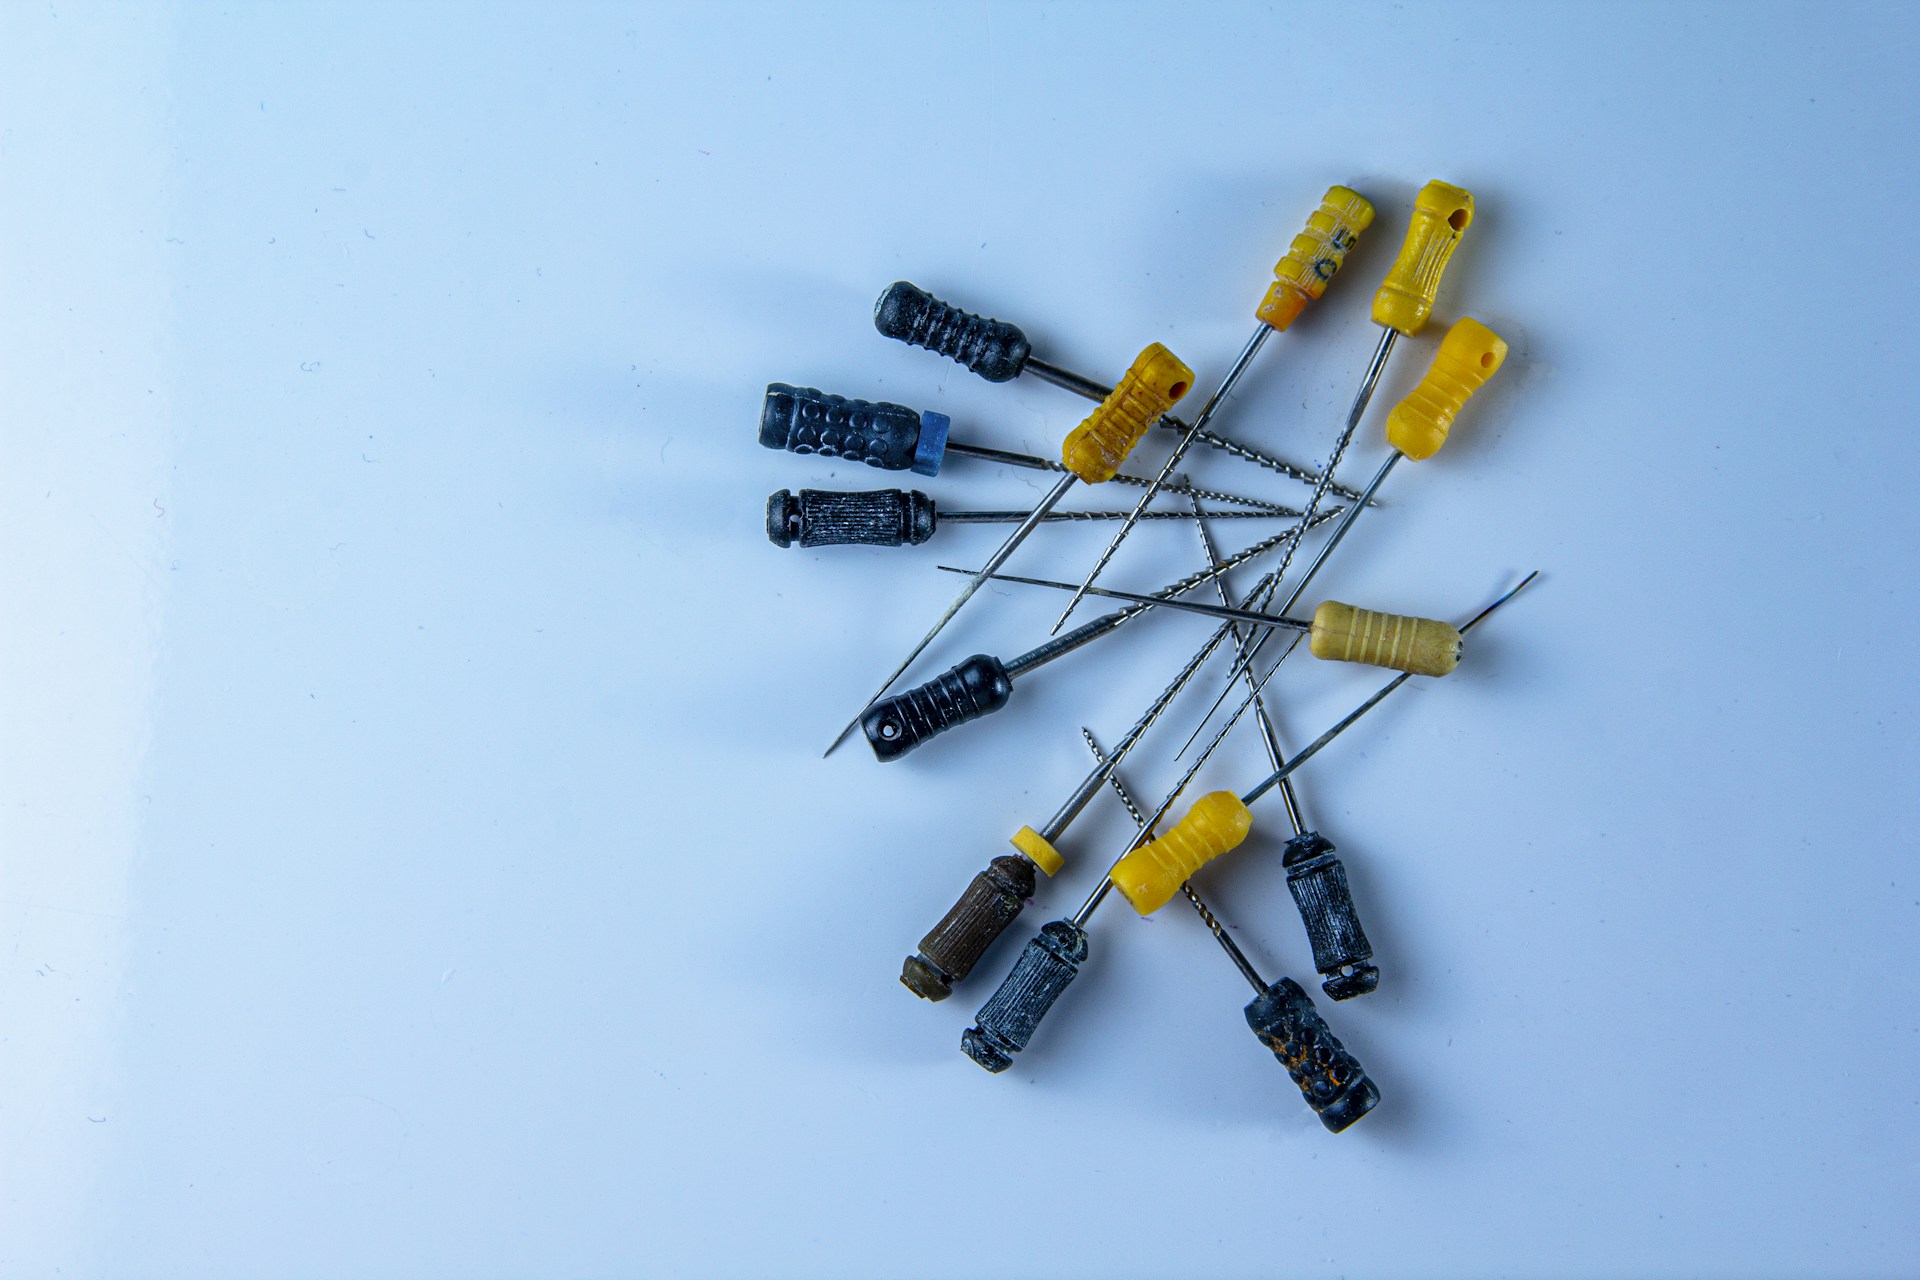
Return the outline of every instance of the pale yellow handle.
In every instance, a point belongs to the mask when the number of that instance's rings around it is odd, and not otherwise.
[[[1427,676],[1444,676],[1456,668],[1464,651],[1460,630],[1443,621],[1381,613],[1327,600],[1316,609],[1309,637],[1310,650],[1316,658],[1362,663]]]
[[[1068,434],[1063,446],[1062,463],[1087,484],[1110,480],[1149,427],[1192,388],[1193,371],[1163,345],[1155,342],[1142,351],[1115,388],[1078,427]]]
[[[1319,299],[1362,233],[1374,221],[1374,207],[1365,197],[1345,186],[1330,186],[1319,209],[1309,219],[1305,230],[1294,238],[1287,253],[1273,269],[1276,279],[1256,311],[1257,319],[1279,332],[1285,330],[1310,302]]]
[[[1109,880],[1144,917],[1164,906],[1192,874],[1206,863],[1240,845],[1250,831],[1253,817],[1244,803],[1231,791],[1218,791],[1201,797],[1176,827],[1124,856],[1109,874]]]
[[[1375,296],[1372,310],[1373,322],[1412,337],[1427,323],[1445,266],[1474,215],[1474,197],[1465,189],[1433,180],[1419,191],[1406,237],[1396,261]]]
[[[1385,427],[1388,443],[1412,460],[1423,460],[1438,451],[1446,443],[1452,422],[1468,398],[1498,371],[1508,354],[1508,343],[1475,319],[1463,318],[1454,324],[1441,343],[1431,367],[1417,387],[1390,412]]]

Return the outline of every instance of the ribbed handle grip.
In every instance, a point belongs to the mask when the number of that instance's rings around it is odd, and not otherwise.
[[[1083,422],[1070,431],[1063,444],[1062,463],[1086,483],[1095,484],[1111,480],[1147,429],[1192,389],[1193,371],[1161,343],[1153,343],[1143,350],[1110,393]]]
[[[1409,227],[1397,258],[1375,296],[1371,313],[1375,323],[1408,336],[1416,335],[1427,324],[1444,269],[1475,213],[1474,197],[1465,189],[1434,180],[1426,184],[1417,195]]]
[[[1462,318],[1451,327],[1437,350],[1432,366],[1417,386],[1388,415],[1384,428],[1389,443],[1410,459],[1423,460],[1439,450],[1447,440],[1452,423],[1467,400],[1499,370],[1509,352],[1508,344],[1488,327],[1471,318]]]
[[[1001,1072],[1011,1065],[1013,1056],[1026,1048],[1037,1026],[1078,973],[1088,954],[1086,931],[1069,921],[1061,920],[1045,924],[1038,935],[1028,943],[1009,975],[976,1015],[976,1024],[962,1035],[962,1051],[988,1071]]]
[[[990,382],[1004,382],[1018,376],[1029,356],[1031,347],[1024,333],[1014,325],[965,312],[904,281],[892,284],[876,301],[874,324],[881,334],[949,357]]]
[[[904,960],[900,982],[923,999],[940,1002],[951,994],[952,986],[966,978],[990,946],[1020,914],[1035,888],[1035,866],[1029,859],[1009,854],[994,858],[985,870],[975,876],[954,906],[920,941],[917,954]]]
[[[804,490],[795,495],[782,488],[767,500],[767,532],[770,540],[783,548],[797,541],[802,547],[841,545],[871,545],[893,547],[925,543],[936,530],[934,502],[923,492],[893,489],[852,492]]]
[[[1251,830],[1252,816],[1245,804],[1232,791],[1217,791],[1198,798],[1185,817],[1171,830],[1125,855],[1109,873],[1109,879],[1141,915],[1148,915],[1165,905],[1193,873],[1206,863],[1240,845]]]
[[[867,402],[782,383],[772,383],[767,387],[758,439],[763,446],[804,455],[813,454],[856,461],[885,470],[906,470],[914,467],[921,429],[921,414],[906,406],[882,402]]]
[[[1463,652],[1463,639],[1458,629],[1446,622],[1367,610],[1335,601],[1326,601],[1316,608],[1309,636],[1309,649],[1316,658],[1360,663],[1427,676],[1445,676],[1457,667]]]
[[[1329,187],[1318,210],[1309,219],[1305,230],[1294,238],[1288,250],[1275,267],[1275,280],[1256,311],[1257,318],[1277,331],[1284,331],[1311,301],[1319,299],[1374,216],[1373,205],[1360,194],[1344,186]]]
[[[1317,832],[1306,832],[1291,839],[1284,848],[1283,863],[1287,870],[1287,882],[1312,946],[1315,968],[1323,977],[1322,991],[1337,1002],[1376,990],[1380,971],[1370,963],[1373,952],[1353,903],[1346,874],[1332,843]]]
[[[1379,1102],[1378,1089],[1316,1011],[1303,989],[1290,979],[1283,977],[1247,1006],[1244,1014],[1252,1031],[1275,1055],[1327,1129],[1340,1133]]]
[[[926,684],[875,703],[861,717],[860,725],[878,760],[893,761],[945,730],[1005,707],[1010,698],[1013,685],[1004,665],[991,655],[974,655]]]

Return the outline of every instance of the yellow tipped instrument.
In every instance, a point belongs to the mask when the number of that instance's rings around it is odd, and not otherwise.
[[[1499,368],[1508,350],[1503,340],[1477,321],[1461,320],[1449,332],[1426,378],[1390,415],[1386,434],[1394,448],[1346,512],[1296,582],[1281,611],[1289,610],[1299,599],[1402,457],[1427,458],[1444,444],[1453,419],[1467,398]],[[1408,230],[1396,261],[1376,293],[1371,314],[1384,331],[1365,372],[1332,457],[1336,463],[1367,409],[1398,336],[1418,333],[1428,322],[1443,271],[1475,213],[1472,193],[1447,183],[1432,180],[1419,191]],[[1423,645],[1427,661],[1438,663],[1442,650]],[[1310,651],[1325,657],[1318,639]],[[1308,512],[1318,507],[1318,493]]]
[[[1086,588],[1089,594],[1184,612],[1191,612],[1226,622],[1295,630],[1308,634],[1310,651],[1319,658],[1380,666],[1420,675],[1445,676],[1459,664],[1463,646],[1460,631],[1438,620],[1377,612],[1334,601],[1322,602],[1311,621],[1255,610],[1202,603],[1164,594],[1150,595],[1103,587]],[[1073,591],[1071,583],[995,572],[992,579]],[[967,574],[965,569],[940,566],[943,570]]]
[[[1233,365],[1199,412],[1121,527],[1116,531],[1053,626],[1056,635],[1170,475],[1246,371],[1268,336],[1289,327],[1310,302],[1319,299],[1374,216],[1373,204],[1351,188],[1337,185],[1328,188],[1319,206],[1274,268],[1275,279],[1255,312],[1260,323]],[[1065,459],[1069,468],[1091,479],[1071,454]],[[1322,491],[1332,483],[1330,473],[1316,482],[1316,491]]]
[[[1193,371],[1167,348],[1156,341],[1143,350],[1111,392],[1080,425],[1068,434],[1063,445],[1062,460],[1067,469],[1087,483],[1102,483],[1111,479],[1148,429],[1192,388]]]
[[[1467,190],[1439,181],[1430,181],[1418,193],[1405,240],[1397,258],[1375,296],[1372,311],[1374,323],[1411,337],[1421,331],[1429,318],[1443,271],[1474,215],[1474,198]]]
[[[1294,238],[1288,250],[1274,268],[1275,279],[1255,312],[1258,319],[1273,330],[1284,331],[1311,301],[1319,299],[1364,230],[1372,223],[1375,211],[1371,202],[1350,188],[1336,185],[1328,189],[1318,210],[1310,216],[1305,229]]]
[[[1418,385],[1388,415],[1385,430],[1388,442],[1400,453],[1415,461],[1429,458],[1445,444],[1454,419],[1468,398],[1500,369],[1508,354],[1508,344],[1497,334],[1476,319],[1462,318],[1446,333],[1429,370]]]
[[[1237,797],[1227,790],[1201,796],[1178,824],[1157,838],[1135,846],[1112,865],[1107,878],[1075,915],[1073,922],[1082,926],[1109,888],[1118,889],[1141,915],[1148,915],[1165,905],[1191,876],[1210,861],[1242,845],[1252,829],[1251,806],[1416,673],[1408,671],[1395,678],[1252,789]],[[1451,634],[1456,650],[1462,636],[1502,606],[1538,575],[1531,574],[1457,629],[1445,623],[1428,623]],[[1142,836],[1172,804],[1175,797],[1239,717],[1239,711],[1216,736],[1151,820],[1142,825]],[[1251,690],[1240,711],[1253,703],[1278,663]],[[1330,609],[1365,614],[1346,605],[1323,604],[1320,614]]]
[[[1443,271],[1475,213],[1472,193],[1442,181],[1429,181],[1418,194],[1408,230],[1396,260],[1374,296],[1372,318],[1384,329],[1350,408],[1326,472],[1327,480],[1365,413],[1399,335],[1416,335],[1428,321]],[[1401,454],[1395,451],[1353,503],[1295,584],[1282,609],[1291,608],[1363,511]],[[1321,493],[1317,491],[1308,513],[1316,511]]]
[[[1251,830],[1253,816],[1245,804],[1231,791],[1217,791],[1201,797],[1178,824],[1164,834],[1126,854],[1110,871],[1109,879],[1143,917],[1165,905],[1193,873],[1208,862],[1240,845]]]
[[[1419,675],[1441,677],[1451,673],[1458,665],[1464,650],[1460,630],[1443,621],[1377,612],[1330,600],[1316,608],[1308,638],[1310,652],[1317,658],[1366,664]]]

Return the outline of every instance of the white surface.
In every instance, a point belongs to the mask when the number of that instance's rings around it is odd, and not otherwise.
[[[0,441],[0,1269],[11,1275],[1894,1275],[1919,1271],[1913,550],[1915,12],[1910,7],[1101,8],[79,8],[10,6],[0,18]],[[1328,181],[1359,184],[1383,213],[1326,304],[1272,345],[1223,425],[1305,460],[1323,456],[1372,341],[1366,301],[1428,176],[1469,185],[1481,212],[1444,285],[1440,320],[1472,312],[1513,339],[1513,360],[1435,462],[1405,468],[1325,576],[1329,595],[1458,617],[1530,567],[1546,570],[1445,684],[1403,693],[1300,779],[1308,815],[1341,843],[1387,977],[1377,996],[1325,1010],[1387,1099],[1347,1135],[1325,1135],[1240,1020],[1247,990],[1187,912],[1096,920],[1094,961],[1011,1073],[988,1077],[956,1045],[1012,949],[950,1003],[921,1005],[894,984],[900,956],[1016,824],[1042,820],[1084,768],[1078,723],[1113,741],[1205,628],[1165,617],[1022,682],[1012,709],[891,767],[819,747],[956,588],[933,563],[979,561],[998,533],[962,529],[916,552],[778,552],[762,539],[759,507],[772,488],[899,479],[758,450],[751,436],[763,383],[779,378],[950,411],[956,437],[1049,451],[1082,406],[1043,384],[995,387],[871,332],[871,298],[899,276],[1026,326],[1049,358],[1110,378],[1146,340],[1169,341],[1211,385],[1245,336],[1269,266]],[[1266,970],[1311,975],[1266,837],[1206,885]],[[921,669],[1035,642],[1058,601],[1009,591],[973,606]],[[1299,661],[1279,699],[1283,732],[1302,743],[1378,682]],[[1104,797],[1068,839],[1079,859],[1020,928],[1069,911],[1125,830]],[[1140,531],[1110,577],[1150,588],[1196,561],[1190,530]],[[945,503],[1031,501],[1020,475],[959,463],[928,487]],[[1072,575],[1099,543],[1075,529],[1016,562]],[[1396,354],[1379,405],[1397,398],[1429,360],[1440,326]],[[1228,744],[1201,783],[1245,786],[1259,763],[1253,739]],[[1164,737],[1124,771],[1146,802],[1173,777]],[[1343,471],[1364,478],[1382,458],[1377,409]],[[1264,478],[1208,457],[1195,474],[1242,489]]]

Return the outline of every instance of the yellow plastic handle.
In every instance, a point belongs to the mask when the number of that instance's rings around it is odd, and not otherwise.
[[[1274,268],[1276,280],[1255,312],[1259,320],[1277,331],[1284,331],[1311,301],[1319,299],[1362,233],[1373,221],[1375,212],[1371,202],[1350,188],[1338,185],[1328,188],[1318,211],[1310,216],[1305,230],[1294,238],[1286,254]]]
[[[1470,191],[1434,180],[1419,191],[1406,237],[1395,263],[1375,295],[1372,312],[1374,322],[1409,336],[1419,333],[1428,321],[1443,270],[1474,214],[1474,200]]]
[[[1446,441],[1454,418],[1471,395],[1500,369],[1508,352],[1508,343],[1475,319],[1463,318],[1453,325],[1441,343],[1431,367],[1417,387],[1390,412],[1385,427],[1388,443],[1412,460],[1423,460],[1438,451]]]
[[[1441,621],[1376,612],[1334,601],[1325,601],[1316,609],[1309,635],[1310,652],[1317,658],[1368,664],[1425,676],[1445,676],[1457,667],[1463,652],[1463,638],[1456,627]]]
[[[1242,843],[1251,829],[1252,815],[1244,803],[1231,791],[1217,791],[1201,797],[1175,828],[1124,856],[1109,874],[1110,881],[1144,917],[1163,907],[1198,868]]]
[[[1128,454],[1152,424],[1191,389],[1193,378],[1191,369],[1163,345],[1155,342],[1142,351],[1107,398],[1065,438],[1062,459],[1065,466],[1087,483],[1100,483],[1113,478]]]
[[[1064,858],[1052,844],[1029,826],[1024,826],[1010,839],[1013,846],[1051,879],[1064,865]]]

